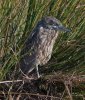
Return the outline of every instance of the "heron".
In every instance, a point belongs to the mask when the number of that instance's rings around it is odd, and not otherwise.
[[[69,32],[70,30],[62,25],[62,24],[57,18],[50,16],[45,16],[47,17],[43,17],[37,24],[34,29],[30,34],[27,39],[22,50],[21,51],[21,55],[23,55],[23,56],[20,61],[20,68],[24,74],[28,75],[30,73],[35,69],[36,69],[36,72],[38,79],[40,76],[39,72],[38,67],[41,66],[45,65],[50,59],[52,54],[53,48],[53,47],[58,36],[60,31]]]

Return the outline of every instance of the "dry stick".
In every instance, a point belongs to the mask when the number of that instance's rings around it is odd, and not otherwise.
[[[85,83],[85,75],[80,75],[82,76],[78,75],[80,76],[71,76],[73,77],[62,75],[63,76],[59,75],[61,76],[52,75],[48,75],[48,77],[44,78],[47,80],[51,78],[53,81],[57,82],[62,81],[60,82],[69,81],[70,78],[70,82],[81,84],[79,83]]]
[[[64,82],[65,87],[68,94],[69,95],[69,99],[72,100],[73,100],[72,96],[69,89],[67,82]]]
[[[1,81],[0,84],[8,83],[12,83],[21,82],[25,81],[24,79],[22,80],[17,80],[5,81]],[[26,80],[33,80],[35,78],[27,78]]]
[[[13,80],[11,81],[1,81],[0,84],[9,83],[18,82],[22,82],[24,80]]]
[[[82,76],[73,76],[70,81],[74,83],[85,83],[85,76],[82,75]],[[0,84],[4,84],[4,83],[13,83],[14,82],[16,83],[16,82],[22,82],[27,80],[36,80],[34,78],[29,78],[28,76],[26,79],[22,79],[22,80],[12,80],[10,81],[10,80],[9,81],[0,81]],[[65,80],[64,79],[67,79],[67,76],[64,76],[59,78],[59,75],[57,80],[57,76],[55,75],[54,76],[56,76],[55,82],[61,81],[64,82]],[[51,75],[47,75],[48,77],[45,79],[46,76],[42,78],[46,80],[49,79]],[[68,79],[71,77],[68,77]],[[69,80],[66,80],[66,81],[69,81]],[[84,76],[82,77],[82,76]],[[53,76],[53,75],[52,75]],[[53,79],[53,78],[52,79]]]
[[[19,94],[24,95],[37,96],[42,97],[46,97],[55,99],[59,99],[60,100],[60,98],[58,97],[48,95],[44,95],[31,93],[20,93],[14,92],[10,92],[11,96],[13,94],[18,95]],[[4,94],[2,93],[1,92],[0,90],[0,93],[1,94]],[[4,95],[5,94],[9,94],[5,92]]]

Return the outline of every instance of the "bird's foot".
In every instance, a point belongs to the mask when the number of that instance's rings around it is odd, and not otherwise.
[[[37,77],[38,79],[42,77],[42,75],[37,75]]]

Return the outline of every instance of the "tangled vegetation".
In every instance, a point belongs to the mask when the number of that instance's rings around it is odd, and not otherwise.
[[[23,47],[24,43],[27,38],[29,34],[33,29],[39,20],[44,16],[53,16],[60,20],[64,25],[70,29],[71,29],[71,32],[66,34],[60,33],[58,38],[56,41],[53,52],[51,60],[45,66],[43,69],[45,71],[41,71],[44,75],[48,76],[49,75],[54,75],[53,78],[54,79],[61,81],[60,79],[62,78],[63,81],[61,83],[65,83],[67,81],[66,78],[69,80],[70,79],[75,81],[69,81],[72,82],[77,83],[75,82],[77,80],[78,85],[71,86],[71,93],[69,93],[69,88],[65,84],[64,88],[68,91],[66,93],[68,94],[70,99],[66,99],[68,98],[64,92],[66,92],[65,91],[61,89],[63,91],[61,96],[60,94],[58,99],[58,95],[53,94],[51,94],[54,86],[58,85],[59,88],[59,84],[58,84],[54,80],[50,82],[50,86],[49,87],[49,82],[46,80],[49,80],[49,77],[44,77],[44,81],[48,83],[48,85],[46,89],[45,88],[41,89],[41,87],[46,86],[46,84],[43,85],[41,80],[36,80],[40,83],[35,86],[39,86],[39,91],[37,90],[37,93],[42,94],[46,95],[46,97],[43,99],[35,97],[35,99],[31,99],[31,97],[30,96],[30,100],[37,100],[37,99],[42,100],[47,100],[47,95],[50,95],[49,98],[52,100],[50,96],[54,96],[55,95],[56,98],[52,98],[54,99],[53,100],[72,100],[72,98],[75,100],[84,100],[85,98],[85,85],[82,83],[85,83],[84,76],[85,78],[85,0],[0,0],[0,81],[6,80],[9,79],[15,80],[14,73],[16,73],[17,65],[17,64],[21,57],[20,56],[20,52]],[[5,84],[7,88],[4,89],[4,85],[0,84],[1,86],[0,85],[1,90],[3,90],[4,93],[8,91],[9,92],[8,94],[12,91],[13,87],[16,88],[17,86],[12,81],[11,87],[9,84],[8,88],[6,84]],[[10,95],[5,94],[7,95],[4,95],[9,98],[14,98]],[[56,75],[53,73],[57,73],[60,75]],[[46,92],[45,93],[41,92],[41,90]],[[16,97],[19,98],[20,94]],[[15,90],[19,92],[22,90],[19,91],[15,89]],[[18,99],[12,99],[15,100],[20,100]],[[56,76],[56,78],[55,79],[54,76]],[[57,77],[61,77],[58,79]],[[42,84],[42,86],[40,85],[39,84]],[[35,89],[35,88],[36,87],[32,88]],[[36,92],[32,91],[35,93],[36,93]],[[65,80],[64,78],[65,75]],[[75,76],[76,78],[73,77]],[[47,90],[50,89],[52,90]],[[49,93],[47,92],[50,91]]]

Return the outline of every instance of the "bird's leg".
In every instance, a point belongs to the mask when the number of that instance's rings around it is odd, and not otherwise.
[[[36,67],[37,77],[40,78],[39,72],[38,69],[38,65],[36,65]]]

